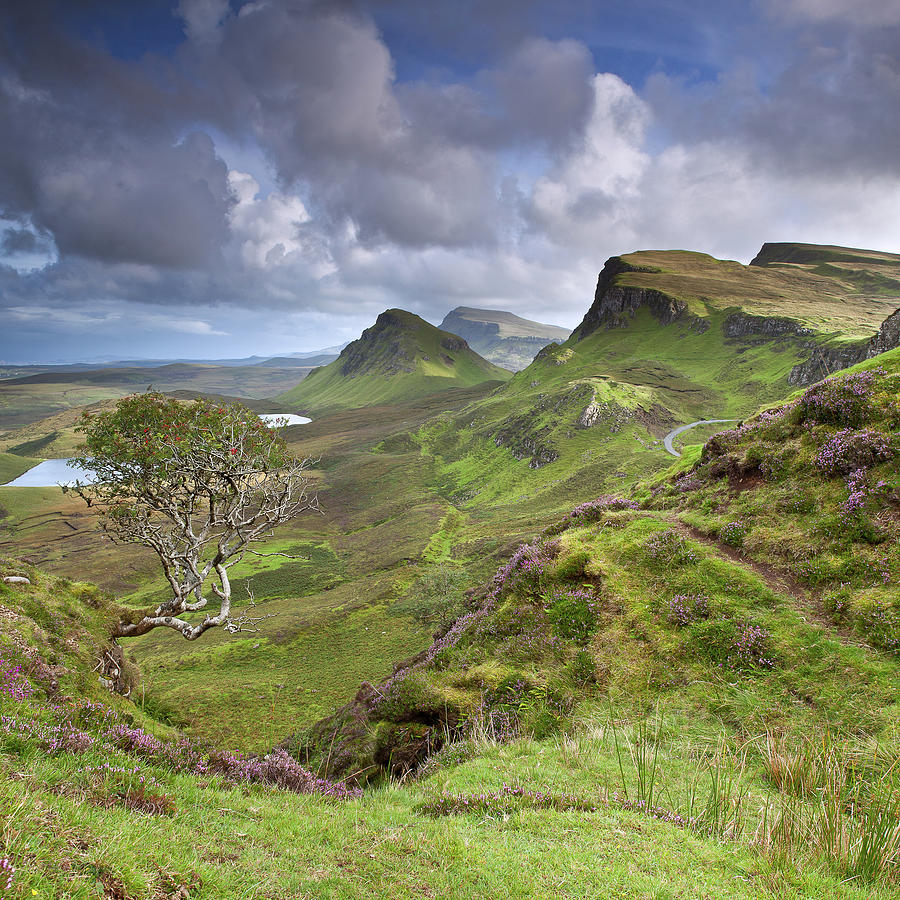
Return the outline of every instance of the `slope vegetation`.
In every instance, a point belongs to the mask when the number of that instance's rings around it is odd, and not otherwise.
[[[501,382],[509,378],[509,373],[487,361],[471,350],[462,338],[438,329],[411,313],[396,308],[380,314],[374,325],[364,331],[361,337],[343,349],[337,360],[313,372],[300,384],[280,396],[278,400],[312,412],[359,407],[408,400],[435,392],[467,387],[491,381]]]
[[[743,418],[761,405],[787,396],[796,385],[809,384],[835,370],[896,346],[900,338],[900,291],[888,293],[889,280],[882,272],[900,263],[900,257],[872,253],[872,277],[878,277],[879,291],[868,290],[859,274],[869,257],[858,255],[852,278],[842,270],[820,275],[817,264],[778,263],[772,250],[766,252],[767,265],[744,265],[685,251],[644,251],[610,259],[599,276],[594,301],[580,325],[563,345],[551,344],[507,384],[452,419],[437,423],[421,436],[425,447],[444,461],[449,495],[503,503],[521,496],[525,479],[544,505],[573,500],[591,490],[608,490],[622,485],[621,471],[635,477],[665,463],[659,439],[674,426],[709,418]],[[805,247],[803,259],[814,259],[819,248],[827,258],[834,248]]]

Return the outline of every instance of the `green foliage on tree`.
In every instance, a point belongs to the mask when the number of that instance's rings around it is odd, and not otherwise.
[[[114,540],[149,546],[159,558],[173,596],[135,622],[119,622],[116,636],[134,636],[162,626],[176,629],[189,641],[218,625],[232,632],[255,629],[260,619],[250,616],[232,617],[228,569],[253,550],[247,545],[267,539],[277,526],[318,505],[306,473],[311,460],[294,458],[277,432],[264,424],[254,412],[239,404],[217,404],[201,398],[185,404],[155,392],[121,399],[114,410],[94,415],[85,412],[78,430],[86,436],[82,455],[72,462],[94,473],[95,483],[78,482],[70,489],[101,511],[101,528]],[[201,621],[190,621],[190,613],[205,612]]]

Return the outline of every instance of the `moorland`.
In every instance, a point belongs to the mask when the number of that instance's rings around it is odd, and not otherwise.
[[[253,635],[210,632],[193,644],[162,630],[110,644],[115,619],[158,602],[166,587],[152,553],[104,540],[92,509],[57,488],[0,488],[2,574],[30,580],[1,586],[0,804],[6,813],[0,855],[14,869],[6,892],[15,897],[900,897],[900,734],[897,723],[900,628],[900,357],[893,318],[900,305],[900,256],[845,248],[767,243],[750,266],[685,251],[642,251],[608,260],[581,325],[514,375],[480,358],[461,338],[392,309],[335,359],[301,379],[258,371],[252,410],[308,413],[312,422],[283,429],[291,451],[310,460],[321,507],[280,528],[264,550],[288,556],[249,557],[234,570],[235,596],[271,615]],[[106,390],[99,375],[72,373],[63,398],[58,380],[1,382],[0,482],[39,461],[76,452],[80,412],[109,410],[129,386]],[[686,431],[674,460],[661,441],[676,426],[712,417],[736,421]],[[233,398],[224,382],[170,385],[176,395]],[[117,662],[115,682],[98,677],[97,662],[112,653]]]

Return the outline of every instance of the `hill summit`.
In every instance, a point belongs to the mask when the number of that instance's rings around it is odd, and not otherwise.
[[[512,371],[518,371],[526,367],[540,350],[550,342],[560,342],[566,340],[570,333],[568,329],[523,318],[507,311],[470,308],[461,306],[447,313],[439,328],[462,336],[473,349],[490,361]]]
[[[473,351],[462,337],[439,329],[412,313],[399,309],[389,309],[379,315],[374,325],[364,331],[359,339],[348,344],[334,362],[315,370],[299,385],[282,395],[280,400],[313,410],[332,408],[353,408],[408,399],[454,388],[469,387],[486,382],[508,380],[509,372],[492,364]]]

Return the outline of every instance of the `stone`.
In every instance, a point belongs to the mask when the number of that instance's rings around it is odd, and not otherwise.
[[[7,584],[31,584],[30,579],[24,576],[18,576],[15,575],[11,576],[3,576],[3,582]]]

